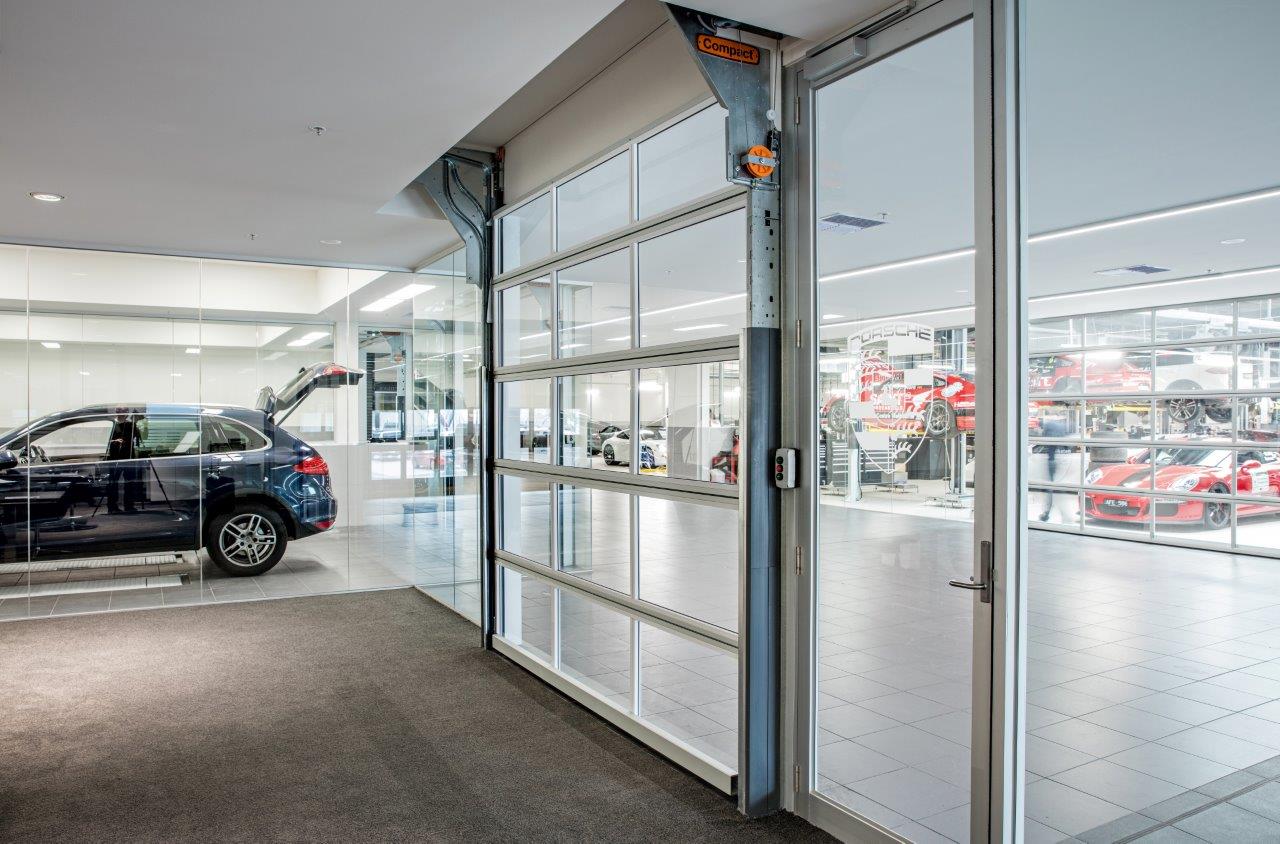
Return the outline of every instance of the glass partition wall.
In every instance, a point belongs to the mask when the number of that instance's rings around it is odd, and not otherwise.
[[[495,286],[500,342],[497,350],[499,630],[495,647],[718,787],[731,792],[738,763],[737,702],[739,373],[738,330],[746,323],[745,197],[698,169],[706,160],[723,173],[723,111],[712,105],[682,115],[629,142],[504,213],[498,220],[503,256]],[[551,255],[530,248],[530,222],[547,208],[549,230],[537,238],[557,247]]]
[[[1280,8],[1270,2],[1236,2],[1218,9],[1187,3],[1021,1],[1018,34],[1022,56],[1021,313],[1028,326],[1020,352],[1026,374],[1020,408],[1026,437],[1025,512],[1031,527],[1025,557],[1026,639],[1024,799],[1019,811],[1026,840],[1145,841],[1273,841],[1280,833],[1280,586],[1274,558],[1280,549],[1280,470],[1275,407],[1280,249],[1275,222],[1280,212],[1280,123],[1271,84],[1280,67],[1270,36],[1280,24]],[[1087,61],[1065,44],[1088,42]],[[1191,38],[1199,45],[1192,54],[1173,54]]]
[[[313,594],[340,590],[441,583],[440,568],[448,571],[446,601],[475,616],[478,558],[475,498],[476,381],[469,355],[478,347],[475,299],[451,256],[428,273],[409,274],[3,245],[0,249],[0,370],[8,388],[0,408],[7,432],[0,444],[0,480],[4,488],[3,559],[0,563],[0,618],[7,620],[81,612]]]

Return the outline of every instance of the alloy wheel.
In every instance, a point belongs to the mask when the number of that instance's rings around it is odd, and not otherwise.
[[[245,513],[229,519],[220,532],[218,540],[220,550],[227,560],[236,565],[249,567],[258,565],[269,559],[277,544],[277,538],[274,526],[262,515],[255,513]]]

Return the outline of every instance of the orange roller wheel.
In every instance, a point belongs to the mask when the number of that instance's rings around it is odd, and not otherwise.
[[[776,163],[774,153],[768,147],[761,145],[756,145],[751,147],[743,158],[743,165],[746,170],[753,178],[762,179],[769,177],[774,171]]]

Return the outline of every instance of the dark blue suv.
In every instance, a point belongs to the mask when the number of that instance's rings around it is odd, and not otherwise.
[[[264,387],[254,408],[189,404],[99,405],[48,415],[0,437],[0,559],[23,562],[206,549],[216,564],[231,575],[254,575],[267,571],[283,557],[287,542],[330,529],[338,515],[327,464],[317,451],[279,426],[315,389],[357,384],[362,373],[331,363],[304,368],[279,394]]]

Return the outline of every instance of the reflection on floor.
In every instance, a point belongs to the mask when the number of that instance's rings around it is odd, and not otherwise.
[[[119,565],[106,566],[94,559],[53,564],[37,563],[27,572],[19,565],[0,566],[0,621],[104,611],[295,596],[417,585],[465,615],[478,618],[477,541],[474,501],[461,502],[456,512],[446,499],[377,499],[364,503],[363,525],[341,528],[290,543],[282,561],[264,575],[232,578],[212,563],[205,554],[184,553],[174,562],[154,563],[143,557],[122,559]],[[124,583],[144,588],[119,589]],[[181,577],[181,582],[170,585],[173,576]]]
[[[1027,841],[1158,841],[1280,839],[1280,738],[1280,569],[1273,560],[1034,531],[1030,546],[1027,775]],[[823,506],[820,579],[819,775],[821,792],[915,841],[968,841],[970,599],[945,583],[970,572],[970,529],[966,525]]]

